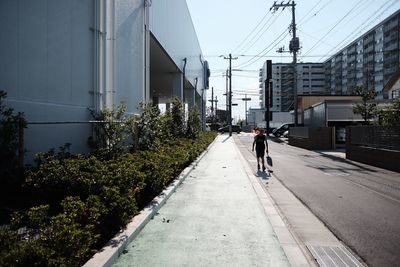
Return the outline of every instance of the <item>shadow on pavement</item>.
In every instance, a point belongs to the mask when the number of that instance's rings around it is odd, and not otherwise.
[[[231,136],[228,135],[227,138],[226,138],[221,142],[223,143],[227,141]]]
[[[280,138],[278,138],[274,136],[270,136],[272,135],[268,136],[268,140],[278,143],[284,143],[285,141]]]
[[[373,169],[367,167],[356,163],[350,160],[343,158],[338,157],[333,155],[326,154],[318,151],[314,151],[318,153],[323,157],[325,157],[331,159],[331,160],[339,162],[348,164],[353,166],[357,168],[359,168],[359,170],[363,170],[371,172],[377,172],[377,170]]]
[[[258,170],[256,174],[256,176],[262,178],[262,180],[268,180],[271,176],[272,175],[268,172],[265,172]]]

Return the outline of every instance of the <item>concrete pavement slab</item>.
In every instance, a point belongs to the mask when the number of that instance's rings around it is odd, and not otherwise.
[[[270,212],[276,212],[265,194],[261,197],[254,192],[259,190],[248,177],[241,158],[232,138],[225,135],[219,135],[213,146],[181,185],[154,217],[132,242],[126,248],[125,252],[113,266],[264,266],[290,266],[286,251],[296,254],[297,250],[284,250],[281,246],[294,246],[290,243],[281,245],[278,237],[271,224],[264,207]],[[284,229],[285,225],[273,220],[277,227]]]

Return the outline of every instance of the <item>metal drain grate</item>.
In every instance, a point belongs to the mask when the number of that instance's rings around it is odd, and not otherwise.
[[[363,267],[365,266],[349,252],[346,247],[340,246],[313,246],[309,245],[308,248],[321,267]]]

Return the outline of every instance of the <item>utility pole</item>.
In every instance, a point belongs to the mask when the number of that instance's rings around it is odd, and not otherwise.
[[[228,113],[229,109],[228,92],[228,68],[226,71],[226,110]]]
[[[224,59],[228,59],[229,61],[229,91],[228,95],[229,105],[229,114],[228,118],[229,122],[229,136],[232,136],[232,63],[231,65],[232,59],[236,61],[237,57],[233,59],[231,54],[229,54],[229,57],[224,57]]]
[[[213,88],[212,86],[211,95],[211,100],[209,100],[211,103],[211,110],[212,118],[212,122],[214,122],[214,93]]]
[[[278,10],[282,6],[283,10],[287,7],[291,7],[292,9],[292,32],[293,36],[291,42],[290,40],[289,49],[291,53],[293,53],[293,84],[294,106],[294,117],[295,115],[294,122],[296,127],[298,124],[298,111],[297,90],[297,52],[299,51],[300,47],[299,39],[296,35],[295,11],[295,9],[296,4],[294,1],[283,4],[283,1],[281,4],[277,4],[275,0],[273,5],[270,9],[274,12]]]
[[[222,75],[226,77],[226,93],[222,94],[225,96],[225,109],[227,113],[229,110],[228,92],[228,81],[229,71],[227,68],[226,72],[227,73]],[[226,122],[228,125],[228,119],[226,116]]]
[[[215,122],[216,113],[217,109],[217,104],[218,102],[217,97],[216,95],[214,100],[214,91],[212,86],[211,93],[211,100],[207,100],[210,102],[211,102],[211,106],[212,118],[212,122]],[[215,110],[214,107],[214,103],[216,103],[215,106]]]
[[[245,124],[247,127],[248,122],[247,124],[247,102],[252,100],[250,99],[252,98],[247,98],[247,94],[246,93],[244,98],[241,99],[244,101],[245,101]]]
[[[216,116],[217,118],[218,112],[218,101],[217,96],[215,96],[215,100],[212,101],[215,102],[215,106],[214,121],[215,121]]]

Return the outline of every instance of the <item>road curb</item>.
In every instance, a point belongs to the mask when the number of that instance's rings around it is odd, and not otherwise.
[[[83,265],[83,267],[108,267],[112,266],[122,253],[123,254],[127,246],[137,237],[140,232],[146,225],[156,214],[160,208],[164,205],[171,195],[175,192],[177,187],[183,182],[215,143],[217,138],[215,138],[213,142],[203,151],[201,155],[196,158],[189,166],[185,168],[175,180],[146,206],[143,210],[130,221],[124,230],[122,230],[109,241],[105,246]]]
[[[265,188],[264,184],[256,177],[250,168],[249,163],[244,158],[236,145],[235,148],[241,160],[242,164],[256,194],[260,201],[266,215],[271,224],[274,231],[285,254],[286,255],[291,266],[295,267],[312,266],[317,266],[311,257],[306,247],[291,229],[285,217],[281,212],[274,201]]]

